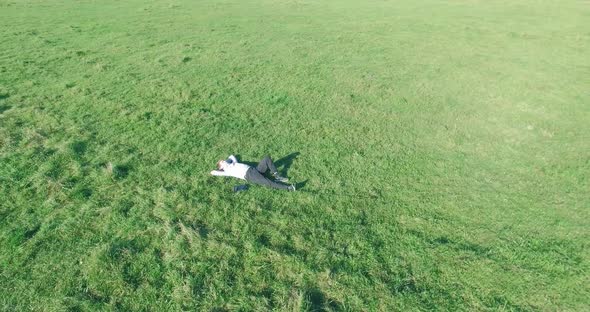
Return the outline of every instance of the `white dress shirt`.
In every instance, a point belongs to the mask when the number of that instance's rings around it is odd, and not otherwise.
[[[229,176],[245,180],[246,173],[251,167],[248,165],[238,162],[234,155],[230,155],[227,160],[223,161],[221,164],[222,170],[215,170],[211,171],[211,175],[218,176]]]

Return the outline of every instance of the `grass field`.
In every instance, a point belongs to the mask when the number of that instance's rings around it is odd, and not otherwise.
[[[0,0],[0,311],[110,311],[264,311],[364,311],[431,310],[584,311],[590,309],[590,7],[589,1],[367,0],[172,0],[130,1]],[[209,176],[217,160],[233,153],[241,160],[256,161],[268,152],[280,163],[280,171],[299,184],[298,192],[282,192],[256,187],[240,193],[230,192],[238,180]]]

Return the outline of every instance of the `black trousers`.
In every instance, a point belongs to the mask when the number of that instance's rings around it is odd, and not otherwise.
[[[245,179],[250,182],[256,184],[261,185],[272,188],[279,189],[288,190],[290,186],[283,184],[270,180],[263,175],[269,169],[273,174],[277,172],[276,166],[274,164],[270,156],[266,155],[259,163],[256,168],[251,167],[246,173]]]

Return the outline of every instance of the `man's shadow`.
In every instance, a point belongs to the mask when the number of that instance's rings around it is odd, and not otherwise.
[[[280,175],[287,176],[287,172],[290,168],[295,160],[300,154],[300,152],[295,152],[288,155],[277,160],[273,160],[274,163],[278,170]],[[245,161],[241,160],[240,155],[236,155],[239,162],[246,164],[255,168],[258,164],[258,162]],[[304,181],[296,183],[296,188],[299,189],[305,186],[308,180],[308,179],[304,180]]]
[[[281,171],[280,169],[279,171],[281,175],[286,176],[288,171],[292,165],[294,161],[300,154],[300,152],[294,152],[282,158],[277,160],[274,162],[277,169],[282,167]]]

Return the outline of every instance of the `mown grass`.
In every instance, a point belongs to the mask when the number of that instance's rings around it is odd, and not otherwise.
[[[0,310],[351,310],[587,310],[589,305],[589,232],[590,116],[588,87],[590,80],[590,9],[584,1],[284,1],[274,0],[220,1],[0,1]],[[232,153],[252,162],[269,152],[281,165],[280,170],[303,187],[291,194],[254,187],[238,195],[229,191],[238,181],[207,176],[217,160]]]

